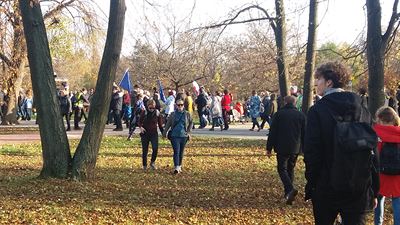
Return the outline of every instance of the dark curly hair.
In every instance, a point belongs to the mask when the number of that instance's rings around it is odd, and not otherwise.
[[[321,65],[317,68],[315,73],[315,77],[318,78],[322,76],[325,80],[331,80],[333,84],[332,88],[343,88],[350,80],[350,73],[347,67],[341,63],[336,61],[332,62],[328,62]]]

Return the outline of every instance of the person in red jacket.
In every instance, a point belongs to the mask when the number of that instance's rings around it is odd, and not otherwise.
[[[378,204],[375,210],[374,215],[374,219],[375,225],[380,225],[383,223],[384,203],[385,197],[392,198],[392,203],[394,222],[395,225],[400,225],[400,175],[388,175],[380,173],[380,187],[379,191]],[[378,143],[378,152],[381,153],[382,149],[384,143],[395,143],[400,144],[400,120],[398,115],[392,108],[388,107],[382,107],[377,111],[376,116],[377,123],[374,127],[374,129],[380,139]]]
[[[229,113],[231,110],[231,105],[232,99],[230,94],[226,88],[224,91],[224,94],[221,101],[222,109],[222,114],[224,122],[224,130],[228,130],[229,128],[229,123],[228,125],[229,119]]]

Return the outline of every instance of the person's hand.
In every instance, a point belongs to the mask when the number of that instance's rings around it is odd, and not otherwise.
[[[188,142],[191,138],[191,135],[189,133],[187,138]]]
[[[377,198],[374,198],[374,208],[373,206],[374,210],[377,206],[378,204],[378,202]]]
[[[267,154],[266,154],[268,158],[271,158],[272,154],[272,152],[267,150]]]
[[[145,133],[146,132],[145,128],[141,127],[139,127],[140,129],[140,133]]]

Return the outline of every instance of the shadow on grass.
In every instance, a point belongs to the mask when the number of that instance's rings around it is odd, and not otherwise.
[[[45,180],[37,179],[26,179],[26,177],[16,177],[10,181],[0,180],[1,194],[3,200],[19,202],[23,204],[24,200],[37,201],[46,204],[56,200],[63,205],[82,204],[90,202],[94,204],[105,204],[109,207],[127,206],[134,207],[151,207],[173,209],[184,207],[189,208],[215,209],[219,208],[240,209],[267,209],[274,205],[283,207],[280,190],[281,188],[275,171],[266,173],[262,171],[240,170],[221,171],[210,169],[201,170],[189,169],[178,175],[173,175],[170,168],[162,168],[158,170],[146,172],[123,168],[97,168],[98,177],[95,181],[81,183],[54,179]]]

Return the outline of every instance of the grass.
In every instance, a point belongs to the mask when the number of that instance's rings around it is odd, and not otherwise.
[[[158,170],[144,172],[141,168],[141,147],[136,137],[131,143],[120,137],[108,137],[103,140],[97,165],[97,179],[83,183],[54,179],[42,180],[36,178],[40,172],[42,160],[39,144],[0,146],[0,224],[181,224],[313,224],[311,204],[304,202],[301,192],[292,207],[285,205],[282,198],[282,186],[276,171],[276,158],[267,159],[264,152],[265,141],[254,140],[195,138],[188,144],[183,163],[183,174],[172,175],[172,149],[168,141],[161,141],[157,162]],[[304,166],[302,158],[298,161],[295,186],[300,190],[304,190]],[[73,140],[72,147],[76,146],[77,142]]]

